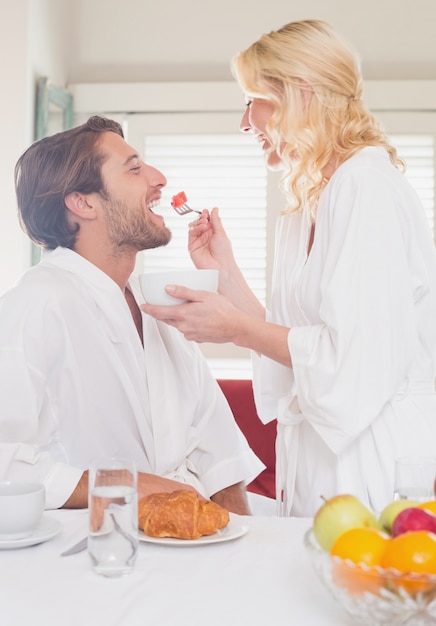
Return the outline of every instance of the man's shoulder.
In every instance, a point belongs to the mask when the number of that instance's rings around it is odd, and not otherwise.
[[[60,268],[52,267],[40,263],[40,264],[28,269],[19,279],[13,287],[4,293],[0,300],[0,310],[8,309],[16,307],[21,311],[28,307],[34,310],[37,308],[46,306],[51,302],[67,301],[74,298],[74,289],[72,289],[72,282],[69,274]]]

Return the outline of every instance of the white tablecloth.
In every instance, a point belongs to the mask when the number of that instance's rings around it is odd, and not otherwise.
[[[94,574],[87,551],[61,558],[60,553],[86,535],[87,510],[76,511],[49,511],[44,514],[62,521],[63,529],[59,534],[43,544],[25,548],[0,551],[0,624],[6,626],[351,626],[351,622],[322,586],[313,571],[303,544],[303,536],[311,520],[270,517],[242,517],[241,522],[250,526],[246,536],[228,542],[199,546],[172,547],[141,542],[134,572],[125,578],[109,579]]]

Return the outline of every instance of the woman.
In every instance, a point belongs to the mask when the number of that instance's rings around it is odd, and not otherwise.
[[[264,36],[233,60],[234,73],[248,100],[240,128],[253,134],[262,145],[268,167],[283,170],[282,183],[289,207],[278,219],[272,296],[269,310],[265,311],[249,288],[235,262],[216,207],[209,216],[207,211],[190,227],[189,248],[196,267],[217,267],[220,271],[220,296],[191,291],[179,286],[169,286],[171,294],[194,302],[166,309],[148,306],[143,310],[179,328],[187,338],[198,341],[231,342],[253,350],[255,398],[259,414],[264,422],[278,417],[277,452],[277,494],[282,515],[312,516],[325,498],[338,493],[352,493],[378,512],[393,498],[394,461],[397,456],[436,454],[436,399],[434,391],[436,332],[436,269],[433,244],[422,206],[402,173],[402,164],[382,129],[362,101],[362,77],[354,54],[347,44],[324,22],[311,20],[289,24]]]

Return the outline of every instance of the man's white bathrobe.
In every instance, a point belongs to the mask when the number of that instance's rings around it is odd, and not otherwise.
[[[125,298],[117,284],[96,267],[71,250],[60,248],[47,254],[39,264],[25,273],[16,286],[0,299],[0,480],[37,480],[46,483],[47,508],[59,508],[73,491],[82,473],[95,458],[109,455],[135,459],[138,470],[188,482],[207,496],[240,481],[250,482],[265,467],[251,450],[235,423],[227,403],[195,343],[186,341],[176,329],[143,314],[144,348],[141,343]],[[138,302],[143,302],[136,280],[132,280],[131,288]]]
[[[277,460],[277,491],[284,515],[312,516],[322,503],[321,496],[327,498],[338,493],[353,493],[378,512],[393,499],[395,457],[406,455],[436,455],[436,399],[434,389],[436,332],[436,271],[434,247],[423,208],[404,176],[392,166],[384,149],[370,147],[362,150],[338,168],[321,195],[313,247],[307,255],[311,224],[305,212],[280,217],[277,232],[273,295],[268,320],[290,328],[288,343],[293,365],[292,370],[263,357],[253,355],[255,370],[255,395],[259,414],[265,422],[278,417]]]

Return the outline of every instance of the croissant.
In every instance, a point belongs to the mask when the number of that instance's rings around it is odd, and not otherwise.
[[[229,524],[229,513],[226,509],[211,501],[202,499],[195,492],[187,490],[178,490],[170,493],[157,493],[146,496],[139,500],[138,507],[138,520],[139,528],[148,536],[161,538],[168,537],[183,539],[196,539],[204,535],[210,535]]]

